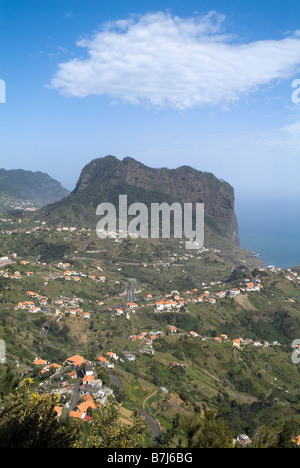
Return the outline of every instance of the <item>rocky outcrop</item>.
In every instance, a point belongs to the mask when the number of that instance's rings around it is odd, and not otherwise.
[[[176,169],[157,168],[151,168],[131,158],[125,158],[121,161],[113,156],[106,156],[92,161],[83,169],[73,194],[92,190],[96,191],[102,184],[108,182],[113,187],[120,188],[120,194],[125,194],[121,189],[127,187],[134,187],[146,193],[159,195],[162,202],[166,198],[182,203],[204,203],[206,223],[220,235],[230,239],[235,245],[239,245],[238,225],[234,209],[234,190],[229,184],[216,178],[213,174],[199,171],[188,166],[183,166]],[[138,199],[134,201],[144,201]]]

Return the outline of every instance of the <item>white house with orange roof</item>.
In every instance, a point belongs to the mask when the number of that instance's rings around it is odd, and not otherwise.
[[[199,333],[198,335],[196,332],[192,331],[188,334],[190,334],[190,336],[195,337],[199,337]]]
[[[242,292],[239,289],[235,288],[234,288],[230,290],[229,291],[228,293],[230,297],[234,297]]]
[[[117,353],[112,352],[109,352],[105,353],[107,356],[115,360],[118,360],[119,359],[118,355],[115,354]]]
[[[33,363],[34,365],[39,366],[45,366],[49,364],[48,361],[38,358],[37,357]]]
[[[36,313],[41,311],[41,308],[39,307],[30,307],[29,309],[28,307],[28,312],[32,313]]]
[[[240,347],[240,342],[241,340],[237,338],[238,339],[233,339],[232,343],[234,347]]]
[[[70,357],[65,361],[65,364],[69,364],[75,366],[80,366],[84,363],[87,363],[86,359],[83,357],[79,355],[75,355]]]
[[[218,293],[217,291],[216,296],[221,299],[225,297],[226,296],[226,292],[222,291],[219,292]]]
[[[116,309],[115,310],[115,314],[118,316],[120,316],[124,314],[124,313],[123,309],[119,308],[118,308]]]
[[[96,378],[92,375],[86,375],[84,376],[82,381],[84,385],[87,384],[88,384],[92,383],[95,379]]]
[[[110,361],[104,357],[103,356],[99,356],[97,359],[100,361],[101,365],[102,365],[108,368],[114,368],[114,364],[112,363],[110,363]]]

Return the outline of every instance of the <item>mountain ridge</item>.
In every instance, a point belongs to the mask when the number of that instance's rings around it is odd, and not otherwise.
[[[8,211],[16,209],[32,210],[37,209],[66,197],[70,192],[62,187],[61,183],[51,177],[47,174],[40,171],[35,172],[19,169],[8,170],[1,168],[0,171],[0,211]]]
[[[110,202],[117,203],[119,194],[128,194],[128,203],[141,202],[148,204],[156,202],[204,203],[205,207],[206,224],[215,232],[229,240],[235,245],[240,246],[237,221],[234,209],[234,191],[230,184],[216,178],[212,173],[199,171],[188,166],[182,166],[176,169],[160,168],[151,168],[129,157],[120,160],[114,156],[110,155],[105,157],[94,159],[83,168],[75,188],[67,198],[51,206],[46,207],[41,213],[58,222],[60,213],[66,216],[66,221],[72,219],[70,215],[73,213],[73,221],[78,220],[87,221],[95,226],[97,221],[95,213],[98,205],[103,202]]]

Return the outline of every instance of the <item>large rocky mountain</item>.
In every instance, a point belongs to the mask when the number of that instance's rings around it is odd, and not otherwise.
[[[224,238],[239,246],[239,239],[237,221],[234,209],[234,190],[229,184],[216,178],[213,174],[199,171],[187,166],[183,166],[176,169],[159,168],[159,169],[151,168],[129,157],[120,160],[113,156],[107,156],[92,161],[84,167],[74,190],[68,197],[57,203],[45,207],[41,212],[43,217],[54,224],[70,224],[80,226],[87,225],[95,229],[98,219],[96,215],[96,207],[103,202],[110,202],[118,206],[118,195],[127,195],[129,204],[136,202],[144,203],[148,206],[154,202],[204,203],[205,209],[205,224],[208,231]]]
[[[0,212],[15,210],[15,209],[28,210],[37,209],[66,197],[70,193],[62,187],[60,183],[53,179],[49,175],[39,172],[34,172],[22,170],[10,170],[0,169]]]

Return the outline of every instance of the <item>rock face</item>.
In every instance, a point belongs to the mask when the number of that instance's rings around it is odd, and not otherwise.
[[[232,241],[235,245],[239,245],[239,239],[237,221],[234,209],[234,190],[229,184],[216,178],[213,174],[199,171],[187,166],[183,166],[176,169],[161,168],[157,169],[148,167],[131,158],[125,158],[121,161],[113,156],[109,156],[93,160],[83,169],[75,189],[72,193],[77,198],[82,194],[94,191],[102,192],[103,183],[119,190],[119,194],[126,194],[129,188],[141,189],[141,198],[132,199],[131,202],[144,202],[145,194],[149,194],[148,200],[151,204],[151,194],[155,194],[161,201],[170,201],[184,203],[204,203],[206,224],[218,234]],[[135,197],[139,196],[139,190],[135,190]]]

